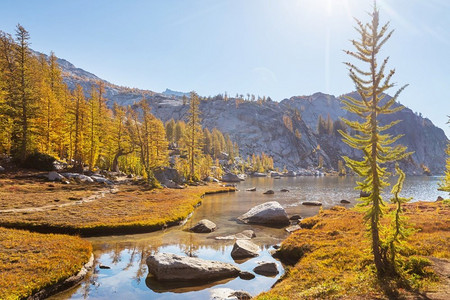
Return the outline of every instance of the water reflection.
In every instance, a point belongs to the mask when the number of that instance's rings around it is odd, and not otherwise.
[[[136,299],[209,299],[211,289],[224,287],[238,290],[243,289],[254,295],[269,289],[282,274],[272,277],[257,276],[249,281],[237,278],[194,286],[184,286],[158,283],[149,276],[145,261],[148,256],[158,251],[191,256],[236,264],[241,270],[252,272],[258,261],[275,261],[270,254],[271,247],[281,242],[288,234],[282,229],[253,225],[238,224],[234,219],[252,207],[267,201],[277,200],[287,211],[289,215],[297,214],[304,217],[316,214],[320,208],[300,205],[304,201],[321,201],[325,208],[338,204],[343,198],[351,201],[350,207],[355,204],[358,192],[354,190],[355,178],[324,177],[320,178],[307,177],[275,179],[269,178],[251,178],[239,184],[237,193],[211,195],[204,198],[203,204],[195,212],[190,220],[182,226],[169,228],[163,231],[145,234],[89,238],[94,247],[95,269],[81,285],[65,293],[52,297],[52,299],[117,299],[121,298]],[[262,248],[260,256],[244,261],[235,262],[230,255],[233,241],[227,240],[216,240],[215,236],[225,236],[238,233],[250,228],[255,231],[257,237],[252,240]],[[447,193],[437,191],[438,177],[408,177],[404,189],[404,197],[414,197],[414,201],[421,200],[434,201],[439,195],[446,197]],[[205,217],[217,224],[217,231],[207,234],[195,234],[186,230]],[[275,190],[275,195],[263,195],[262,193],[269,189]],[[251,187],[256,187],[256,192],[244,191]],[[111,269],[99,269],[100,265],[109,266]],[[279,192],[287,188],[290,192]],[[277,262],[281,271],[281,264]]]

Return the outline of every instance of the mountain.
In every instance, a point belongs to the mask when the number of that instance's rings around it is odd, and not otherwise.
[[[342,117],[354,119],[348,112],[342,109],[341,98],[321,93],[316,93],[309,96],[296,96],[280,101],[251,102],[231,98],[225,101],[220,95],[201,102],[202,124],[209,129],[216,128],[229,135],[239,146],[241,155],[245,157],[254,153],[264,152],[272,156],[277,167],[295,170],[299,168],[316,167],[321,159],[324,167],[337,169],[337,165],[343,154],[357,158],[360,154],[343,143],[340,136],[332,134],[319,135],[317,131],[317,122],[319,115],[335,121]],[[445,150],[448,140],[443,130],[433,125],[431,121],[412,112],[408,107],[401,111],[382,118],[382,122],[398,119],[404,120],[392,129],[392,134],[405,134],[398,142],[408,146],[408,150],[415,152],[409,159],[400,163],[407,174],[422,174],[425,166],[429,168],[434,175],[443,173],[445,166]],[[164,121],[171,119],[186,119],[188,105],[181,98],[190,94],[167,89],[162,93],[119,86],[101,79],[93,74],[78,68],[63,58],[57,61],[62,68],[64,80],[71,90],[79,83],[88,95],[91,88],[100,81],[105,85],[105,96],[111,106],[114,101],[121,105],[131,105],[145,97],[150,104],[155,115]]]

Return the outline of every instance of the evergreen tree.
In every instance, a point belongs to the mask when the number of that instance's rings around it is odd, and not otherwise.
[[[187,156],[189,164],[189,170],[188,179],[192,181],[197,181],[198,179],[195,168],[199,161],[201,153],[202,145],[202,140],[203,136],[202,131],[199,106],[200,103],[198,95],[194,92],[191,92],[190,100],[190,104],[188,114],[188,120],[186,128],[185,144],[187,151]]]
[[[392,271],[391,260],[387,258],[387,253],[380,236],[380,220],[383,214],[384,201],[381,196],[382,189],[389,185],[387,179],[389,174],[386,169],[385,163],[396,161],[406,157],[411,153],[406,153],[406,147],[400,145],[392,146],[401,136],[392,136],[383,132],[401,121],[395,121],[382,126],[379,122],[379,115],[386,114],[391,114],[402,109],[401,105],[393,105],[401,92],[405,87],[400,88],[392,99],[385,100],[385,92],[394,85],[390,80],[396,71],[392,70],[386,75],[385,70],[388,61],[388,57],[379,65],[377,59],[380,49],[391,36],[394,31],[388,31],[388,24],[379,28],[379,12],[375,4],[371,15],[372,19],[370,23],[364,24],[357,20],[357,30],[361,36],[359,40],[353,40],[352,43],[356,51],[346,51],[347,54],[357,59],[368,66],[368,72],[351,63],[346,63],[349,69],[349,75],[355,86],[361,100],[348,96],[343,101],[346,110],[357,115],[360,119],[356,121],[343,120],[349,127],[359,133],[352,136],[343,131],[339,131],[343,137],[344,142],[354,148],[362,151],[364,155],[361,161],[344,157],[347,164],[353,171],[365,179],[357,183],[357,188],[369,194],[367,197],[361,197],[362,205],[367,207],[365,219],[368,223],[369,231],[371,235],[373,256],[377,274],[381,276]]]

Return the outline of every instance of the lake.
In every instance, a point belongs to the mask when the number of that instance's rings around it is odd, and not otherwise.
[[[225,287],[237,290],[244,290],[254,295],[270,289],[283,273],[282,265],[270,255],[274,245],[278,244],[289,235],[284,230],[255,225],[238,224],[234,219],[256,205],[269,201],[277,201],[285,208],[289,215],[298,214],[303,217],[315,215],[320,208],[300,205],[304,201],[321,201],[324,208],[332,207],[344,198],[352,202],[347,207],[353,206],[359,194],[354,188],[356,177],[296,177],[279,179],[267,178],[250,178],[238,184],[239,191],[234,193],[210,195],[205,197],[203,203],[194,213],[185,225],[169,228],[165,230],[144,234],[87,238],[94,246],[95,268],[79,286],[49,299],[208,299],[212,289]],[[198,286],[186,286],[174,284],[161,284],[149,277],[145,261],[148,256],[156,251],[195,256],[200,258],[233,263],[243,270],[252,272],[258,261],[276,261],[281,272],[277,276],[269,277],[258,275],[253,280],[231,279]],[[262,248],[259,256],[248,260],[235,262],[230,255],[234,241],[215,240],[214,237],[234,234],[250,228],[255,231],[257,237],[251,240]],[[402,196],[415,198],[411,201],[435,201],[438,196],[448,197],[448,193],[437,191],[437,185],[441,177],[407,177]],[[207,234],[196,234],[185,230],[205,218],[217,224],[217,231]],[[274,190],[276,194],[270,195],[261,194],[268,189]],[[258,191],[250,192],[244,190],[255,186]],[[280,189],[288,189],[289,192],[280,193]],[[102,269],[100,265],[107,266],[111,269]]]

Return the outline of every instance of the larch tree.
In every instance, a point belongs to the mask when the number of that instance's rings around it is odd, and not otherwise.
[[[186,148],[187,152],[187,156],[189,165],[189,170],[188,179],[192,181],[196,181],[199,179],[196,172],[196,166],[198,163],[201,155],[203,134],[202,131],[199,106],[200,102],[198,95],[194,92],[191,92],[190,99],[190,104],[188,112],[188,121],[186,126],[185,143]]]
[[[397,98],[406,86],[401,87],[391,99],[384,93],[395,85],[390,81],[396,70],[391,70],[385,75],[385,69],[389,58],[384,59],[382,63],[378,63],[378,55],[382,47],[389,39],[394,31],[389,31],[389,22],[380,28],[379,19],[379,12],[374,2],[371,22],[364,24],[358,19],[356,29],[360,35],[359,40],[351,40],[356,51],[346,51],[347,54],[361,62],[365,67],[361,67],[351,63],[347,63],[350,77],[354,83],[360,99],[348,96],[343,100],[344,108],[358,117],[354,122],[343,118],[344,123],[357,133],[352,136],[342,130],[338,131],[343,137],[343,141],[353,148],[360,150],[363,154],[362,161],[344,157],[346,164],[350,168],[364,180],[357,182],[357,189],[366,192],[369,196],[360,198],[362,206],[367,207],[365,217],[371,237],[371,248],[378,277],[391,273],[393,269],[386,244],[380,235],[380,222],[385,204],[381,195],[383,189],[389,186],[388,179],[389,174],[386,167],[386,163],[393,162],[406,158],[410,153],[406,153],[406,147],[393,144],[400,139],[402,135],[393,136],[384,132],[401,121],[397,120],[385,125],[380,124],[379,115],[390,114],[400,111],[403,107],[396,104]]]

